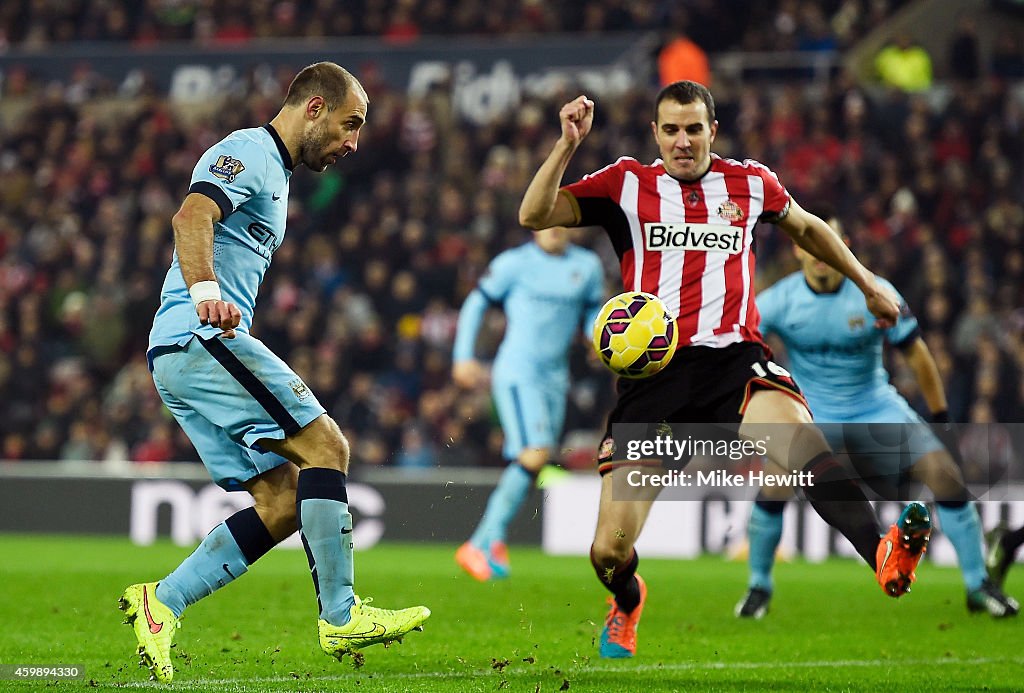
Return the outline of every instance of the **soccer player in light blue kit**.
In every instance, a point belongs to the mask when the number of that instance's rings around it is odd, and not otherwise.
[[[156,680],[169,683],[173,677],[170,649],[182,610],[245,573],[257,559],[298,529],[305,549],[319,606],[319,642],[325,653],[337,657],[374,643],[388,643],[421,626],[430,613],[424,606],[392,611],[366,606],[353,592],[352,524],[345,484],[349,461],[349,443],[300,377],[249,332],[259,286],[285,234],[290,176],[299,163],[319,173],[357,148],[358,136],[366,117],[367,97],[362,85],[348,72],[334,63],[317,63],[301,70],[291,83],[282,109],[268,125],[235,131],[205,152],[194,169],[188,194],[173,220],[175,252],[162,289],[161,301],[150,335],[148,358],[159,396],[191,439],[215,483],[230,491],[248,491],[256,503],[216,526],[191,555],[161,581],[128,586],[119,602],[138,639],[138,652]]]
[[[936,365],[920,333],[917,322],[901,298],[902,312],[895,326],[878,330],[860,292],[843,276],[804,251],[795,249],[802,268],[759,294],[756,301],[761,312],[760,332],[779,336],[786,348],[793,376],[800,385],[817,422],[834,450],[846,449],[865,479],[900,479],[905,476],[928,486],[934,492],[940,525],[955,548],[967,590],[967,608],[972,612],[987,612],[996,617],[1015,616],[1020,606],[986,576],[981,523],[975,506],[969,500],[958,465],[934,433],[891,384],[883,363],[883,341],[900,349],[917,380],[935,423],[948,424],[946,396]],[[767,612],[773,589],[771,573],[782,531],[784,503],[790,494],[785,488],[765,486],[757,496],[748,525],[750,578],[747,593],[735,609],[738,617],[761,618]],[[841,226],[833,210],[824,207],[815,212],[842,236]],[[867,426],[874,423],[906,424],[906,428]],[[955,436],[945,436],[951,448],[955,449]],[[897,438],[903,438],[903,455]]]
[[[456,561],[469,574],[481,581],[508,576],[509,564],[505,542],[507,529],[545,464],[552,460],[562,431],[569,381],[568,352],[581,326],[588,334],[604,301],[604,277],[600,259],[594,252],[571,244],[565,227],[554,227],[537,232],[533,241],[499,254],[461,308],[453,354],[453,380],[462,387],[475,388],[486,380],[485,370],[473,352],[487,306],[502,306],[508,323],[491,370],[492,393],[504,435],[503,455],[509,462],[472,537],[456,551]]]

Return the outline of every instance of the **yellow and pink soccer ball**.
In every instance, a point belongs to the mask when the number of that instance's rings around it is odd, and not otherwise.
[[[617,375],[628,378],[644,378],[661,371],[670,361],[676,350],[678,335],[675,320],[658,297],[649,293],[633,291],[620,294],[607,301],[600,311],[594,325],[593,344],[602,362]]]

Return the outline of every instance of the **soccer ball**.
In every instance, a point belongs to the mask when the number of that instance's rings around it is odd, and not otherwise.
[[[628,378],[644,378],[661,371],[670,361],[676,349],[678,337],[675,321],[658,297],[648,293],[634,291],[620,294],[607,301],[601,309],[595,322],[593,334],[593,345],[604,364],[617,375]]]

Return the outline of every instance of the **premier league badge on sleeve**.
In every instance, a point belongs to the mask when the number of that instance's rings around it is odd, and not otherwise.
[[[231,184],[239,174],[245,170],[245,166],[240,160],[227,155],[220,155],[216,163],[210,166],[209,170],[213,175],[226,181]]]

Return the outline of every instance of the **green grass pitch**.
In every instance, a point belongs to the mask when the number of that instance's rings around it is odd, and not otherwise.
[[[387,545],[356,553],[356,590],[384,608],[424,603],[434,611],[424,633],[411,633],[401,645],[367,648],[362,668],[327,658],[317,648],[315,602],[302,551],[277,550],[262,559],[245,577],[187,611],[175,643],[175,682],[166,687],[151,682],[134,655],[134,639],[115,605],[122,588],[132,582],[157,579],[174,567],[187,551],[164,543],[140,549],[121,539],[0,535],[0,664],[85,666],[85,680],[29,683],[0,679],[0,690],[332,691],[900,691],[1024,691],[1023,621],[967,615],[958,571],[924,564],[912,593],[897,601],[884,596],[865,567],[848,559],[813,565],[797,562],[778,566],[773,611],[761,622],[739,621],[731,613],[745,586],[745,565],[710,556],[695,561],[640,560],[650,591],[639,634],[639,653],[633,660],[600,660],[595,645],[605,611],[605,594],[584,558],[547,557],[534,549],[512,547],[513,577],[503,582],[481,584],[460,573],[452,561],[453,546]],[[1011,572],[1007,591],[1024,595],[1024,567]]]

